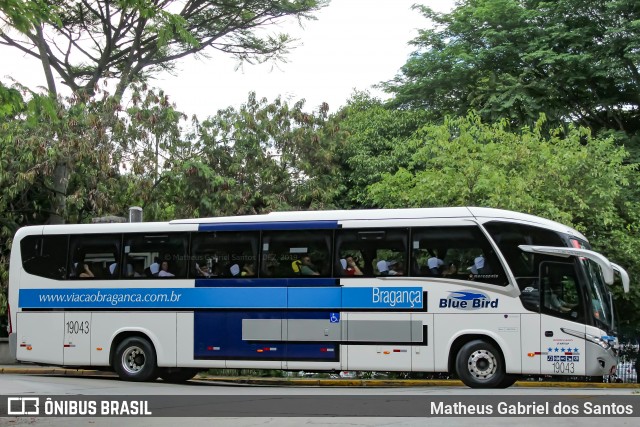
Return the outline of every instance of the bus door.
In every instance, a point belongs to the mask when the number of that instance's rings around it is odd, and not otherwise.
[[[549,375],[560,375],[581,376],[585,375],[585,311],[584,300],[581,296],[578,276],[574,263],[570,262],[542,262],[540,266],[541,304],[541,373]]]
[[[91,312],[66,312],[64,316],[63,362],[64,365],[90,365],[91,343]]]

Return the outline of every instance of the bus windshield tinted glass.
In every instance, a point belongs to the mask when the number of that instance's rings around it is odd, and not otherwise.
[[[613,327],[613,309],[609,297],[609,292],[604,281],[600,267],[593,261],[586,259],[582,259],[581,262],[584,268],[590,288],[592,311],[597,326],[601,327],[607,331],[611,331]]]

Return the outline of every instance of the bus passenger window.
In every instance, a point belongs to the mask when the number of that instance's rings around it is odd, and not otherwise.
[[[263,233],[262,268],[261,273],[263,277],[327,277],[331,274],[331,265],[330,261],[332,232],[327,230],[302,230],[298,231],[269,231]]]
[[[123,249],[124,267],[117,266],[122,272],[123,277],[129,280],[157,278],[187,278],[187,249],[188,235],[184,233],[174,233],[150,234],[125,234]]]
[[[259,239],[259,233],[254,231],[240,232],[214,231],[216,232],[200,232],[192,234],[190,266],[192,277],[206,279],[237,277],[255,277]]]
[[[405,267],[407,256],[408,228],[396,228],[394,229],[340,230],[336,232],[335,246],[336,246],[335,277],[363,277],[386,276],[401,276],[406,274]]]
[[[70,262],[69,269],[70,273],[69,278],[75,280],[82,279],[109,280],[119,278],[120,273],[120,269],[116,268],[120,261],[120,257],[121,235],[97,234],[92,235],[75,235],[71,236],[69,244]]]
[[[42,277],[58,280],[62,280],[66,279],[67,252],[68,239],[67,235],[34,235],[23,238],[20,243],[22,260],[24,269],[27,273]]]
[[[509,284],[506,275],[500,263],[489,242],[479,228],[474,226],[433,226],[435,227],[416,228],[412,230],[412,249],[413,253],[411,270],[413,275],[463,280],[471,280],[503,286]]]

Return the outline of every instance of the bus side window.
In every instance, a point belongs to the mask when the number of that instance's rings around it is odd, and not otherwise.
[[[304,230],[300,231],[264,231],[263,236],[261,276],[266,277],[299,277],[303,276],[328,277],[331,273],[331,252],[332,232],[328,230]]]
[[[119,272],[114,265],[119,265],[120,257],[121,235],[99,234],[92,235],[75,235],[71,236],[69,246],[69,257],[70,263],[69,267],[70,275],[70,279],[87,279],[108,280],[118,278]],[[83,271],[78,271],[80,267]]]
[[[188,238],[188,233],[150,233],[148,234],[126,234],[124,238],[123,253],[126,264],[122,270],[123,279],[151,279],[187,278]]]
[[[506,286],[508,281],[499,260],[486,237],[477,226],[435,226],[431,227],[417,228],[412,229],[412,274],[418,276],[430,276],[463,280],[470,280],[502,286]]]
[[[336,231],[335,250],[335,277],[357,277],[349,272],[347,268],[342,267],[342,260],[353,259],[361,273],[356,276],[361,277],[388,276],[401,276],[406,274],[408,228],[391,228],[387,229],[346,229]]]
[[[583,320],[584,318],[579,298],[580,294],[574,263],[566,263],[545,261],[540,263],[540,282],[542,285],[542,305],[544,313],[575,320]]]
[[[235,277],[255,277],[258,256],[259,232],[253,231],[243,232],[227,231],[201,232],[192,234],[190,268],[192,277],[209,279]]]
[[[39,235],[35,236],[26,236],[20,243],[24,270],[30,274],[57,280],[62,280],[66,279],[67,252],[68,239],[68,235],[49,235],[41,236]]]

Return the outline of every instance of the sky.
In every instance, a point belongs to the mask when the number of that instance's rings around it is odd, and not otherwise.
[[[304,22],[302,29],[296,21],[284,22],[272,30],[287,33],[297,39],[285,63],[245,64],[239,68],[236,60],[216,51],[205,59],[185,58],[177,64],[175,75],[161,74],[150,85],[164,89],[180,111],[204,118],[230,106],[237,108],[247,100],[249,92],[254,91],[258,97],[272,100],[279,96],[292,103],[302,99],[306,100],[305,109],[314,110],[323,102],[328,102],[331,113],[337,111],[356,90],[368,90],[375,96],[385,98],[385,94],[371,86],[393,78],[414,49],[407,43],[417,35],[417,29],[427,27],[427,20],[410,7],[416,3],[425,4],[440,12],[453,8],[454,0],[332,0],[330,4],[315,15],[317,20]],[[9,76],[28,86],[46,85],[39,63],[10,48],[0,46],[0,78],[7,85]]]

